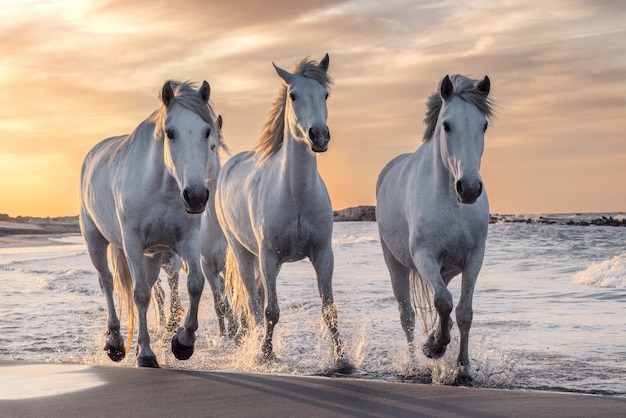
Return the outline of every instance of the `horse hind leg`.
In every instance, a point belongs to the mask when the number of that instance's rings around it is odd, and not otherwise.
[[[162,266],[163,271],[166,273],[168,284],[170,291],[170,297],[169,316],[166,323],[166,331],[173,332],[178,328],[184,312],[180,298],[179,291],[179,272],[182,266],[182,264],[179,257],[172,252],[171,254],[165,254]]]
[[[229,312],[229,308],[225,299],[224,293],[223,284],[213,260],[206,259],[207,257],[211,257],[211,254],[206,257],[201,255],[201,268],[204,277],[209,284],[213,296],[214,304],[214,308],[218,321],[220,336],[226,336],[226,329],[225,319],[228,315],[232,327],[233,322],[232,317]],[[229,337],[232,337],[237,332],[229,330]]]
[[[164,303],[165,305],[164,298],[165,294],[159,278],[157,280],[153,288],[153,295],[157,305],[158,314],[159,318],[159,323],[162,327],[166,322],[165,310]]]

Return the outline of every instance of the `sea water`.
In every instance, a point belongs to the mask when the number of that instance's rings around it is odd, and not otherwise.
[[[626,396],[626,227],[548,225],[536,223],[502,223],[490,225],[484,264],[474,294],[474,316],[469,348],[475,386],[517,389],[535,389]],[[132,367],[136,360],[134,347],[120,364],[111,362],[102,349],[107,315],[105,302],[81,235],[69,235],[56,238],[55,246],[0,249],[0,360],[27,360],[58,363],[91,364]],[[375,222],[335,223],[333,242],[335,261],[333,288],[339,315],[339,330],[348,356],[356,367],[352,376],[358,378],[439,384],[451,384],[458,348],[458,328],[453,326],[451,344],[442,360],[430,360],[418,351],[410,356],[382,254]],[[281,310],[280,321],[275,329],[274,348],[278,361],[265,365],[258,364],[259,342],[251,338],[240,347],[220,336],[209,288],[206,284],[200,308],[200,327],[194,355],[189,361],[177,361],[170,351],[171,334],[159,325],[156,310],[149,314],[152,346],[162,367],[201,370],[226,370],[303,375],[323,375],[331,366],[332,343],[321,319],[321,305],[314,272],[308,260],[284,265],[278,278],[278,298]],[[460,289],[460,277],[453,279],[449,287],[456,303]],[[181,273],[181,297],[186,305],[185,278]],[[418,329],[416,341],[424,342],[427,336]]]

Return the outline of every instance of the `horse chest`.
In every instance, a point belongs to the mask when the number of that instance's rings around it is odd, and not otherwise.
[[[445,265],[462,265],[472,251],[477,247],[484,244],[487,227],[481,216],[465,213],[457,213],[447,214],[439,213],[437,217],[433,216],[428,222],[424,221],[410,229],[414,232],[410,240],[414,249],[427,247]]]
[[[275,234],[270,245],[274,249],[279,260],[284,261],[298,261],[308,256],[311,245],[311,235],[309,223],[299,214],[290,221],[284,221],[280,222],[280,227],[284,231],[281,236]],[[272,230],[277,230],[276,227]]]

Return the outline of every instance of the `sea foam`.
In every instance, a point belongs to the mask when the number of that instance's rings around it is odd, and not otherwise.
[[[574,283],[585,284],[607,288],[626,288],[626,253],[623,253],[611,259],[599,262],[595,262],[585,269],[576,273],[573,277]]]

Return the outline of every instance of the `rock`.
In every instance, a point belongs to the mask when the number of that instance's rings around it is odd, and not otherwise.
[[[335,211],[333,213],[335,222],[354,221],[362,221],[375,222],[375,206],[357,206]]]

